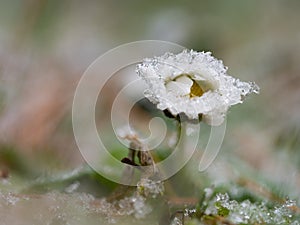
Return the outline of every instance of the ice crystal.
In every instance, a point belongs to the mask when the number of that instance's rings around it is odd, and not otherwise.
[[[173,217],[175,218],[171,221],[171,225],[183,225],[183,222],[181,221],[182,220],[177,217]]]
[[[244,97],[252,93],[259,93],[259,88],[254,82],[243,82],[226,74],[227,69],[223,64],[223,62],[213,57],[210,52],[200,52],[185,50],[177,55],[169,53],[159,57],[155,57],[151,59],[145,59],[142,63],[137,66],[137,73],[146,83],[148,87],[144,94],[152,102],[157,105],[157,108],[161,110],[167,110],[175,116],[182,113],[186,115],[189,119],[197,119],[201,113],[203,121],[213,125],[218,125],[222,123],[229,107],[236,104],[243,102]]]
[[[7,205],[17,205],[15,204],[22,200],[28,200],[28,198],[24,197],[20,197],[17,195],[11,192],[5,193],[1,193],[0,191],[0,201],[4,202]]]
[[[146,202],[146,198],[142,196],[135,193],[131,196],[122,198],[122,199],[111,202],[106,201],[106,199],[102,199],[100,204],[101,206],[97,211],[104,214],[109,222],[113,222],[109,220],[114,216],[127,216],[132,215],[136,218],[138,219],[143,218],[151,212],[152,210],[151,206]]]
[[[75,181],[75,182],[69,185],[69,186],[65,188],[65,192],[67,193],[71,193],[77,190],[80,185],[80,182],[79,181]]]
[[[184,211],[184,215],[185,217],[190,216],[191,216],[196,213],[196,209],[185,209]]]
[[[152,212],[152,206],[148,203],[148,199],[155,198],[163,193],[164,189],[162,183],[160,182],[153,181],[149,179],[144,178],[138,183],[137,190],[131,195],[114,201],[108,202],[105,198],[101,200],[101,206],[98,210],[98,212],[103,213],[107,218],[108,222],[115,222],[110,220],[112,217],[112,215],[125,216],[129,216],[131,215],[138,219],[144,218],[147,215]]]
[[[134,196],[132,199],[133,204],[134,208],[134,216],[137,218],[143,218],[152,211],[152,210],[151,206],[146,203],[146,199],[143,197],[139,195],[138,196]]]
[[[138,182],[137,186],[139,193],[147,197],[148,196],[153,197],[151,198],[155,198],[159,195],[162,195],[164,191],[164,187],[162,182],[160,181],[154,181],[149,179],[143,178],[142,178],[140,182]]]

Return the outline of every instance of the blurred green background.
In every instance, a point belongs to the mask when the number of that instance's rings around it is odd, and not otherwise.
[[[178,194],[193,195],[200,189],[211,185],[236,183],[242,179],[255,181],[259,187],[269,184],[283,195],[300,201],[300,37],[300,0],[262,0],[242,1],[237,0],[187,1],[145,1],[131,0],[123,1],[109,0],[93,1],[66,0],[0,1],[0,167],[1,173],[17,179],[22,187],[24,177],[28,179],[35,178],[43,174],[53,174],[78,167],[84,163],[75,143],[72,131],[71,116],[72,98],[78,81],[85,70],[93,60],[110,49],[124,43],[147,39],[170,41],[198,51],[211,51],[215,57],[222,59],[225,65],[229,67],[229,74],[246,81],[255,81],[261,88],[260,95],[249,97],[244,104],[231,108],[228,117],[227,131],[221,152],[212,166],[203,174],[197,173],[197,162],[190,162],[181,173],[173,178],[175,183],[180,183],[180,175],[185,174],[191,179],[190,191],[178,189]],[[105,193],[111,187],[107,186],[99,191]]]

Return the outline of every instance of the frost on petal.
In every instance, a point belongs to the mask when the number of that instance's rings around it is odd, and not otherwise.
[[[227,74],[227,67],[224,66],[222,61],[213,57],[210,52],[198,52],[191,50],[185,50],[178,54],[167,53],[162,56],[151,59],[145,59],[142,63],[138,65],[136,70],[138,75],[144,80],[148,87],[145,91],[145,95],[152,103],[156,104],[158,109],[163,110],[168,109],[169,112],[175,116],[179,114],[184,114],[190,119],[197,119],[202,114],[203,121],[211,125],[218,125],[222,123],[230,106],[243,102],[245,97],[252,93],[259,93],[259,87],[253,82],[244,82],[232,77]]]

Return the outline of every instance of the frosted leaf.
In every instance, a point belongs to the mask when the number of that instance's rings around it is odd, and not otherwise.
[[[253,203],[248,200],[245,200],[239,203],[234,200],[230,200],[229,196],[226,192],[225,194],[217,194],[213,200],[208,203],[208,206],[205,212],[206,215],[219,215],[227,218],[231,222],[235,224],[277,224],[298,224],[295,221],[292,223],[293,219],[293,213],[292,208],[296,206],[296,202],[291,200],[286,200],[286,202],[273,208],[268,208],[265,203]]]
[[[203,114],[203,121],[211,125],[218,125],[222,123],[229,107],[242,102],[246,96],[252,93],[259,93],[259,88],[254,82],[243,82],[238,79],[232,77],[227,74],[227,67],[224,66],[222,61],[213,57],[210,52],[200,52],[185,50],[177,55],[170,53],[166,53],[165,55],[151,59],[145,59],[142,63],[138,65],[136,71],[139,76],[144,80],[148,87],[144,94],[152,103],[156,104],[158,109],[163,110],[167,110],[175,116],[183,112],[189,119],[198,119],[199,114]]]
[[[274,214],[273,216],[275,221],[278,223],[284,223],[289,219],[291,219],[293,214],[292,213],[291,208],[295,206],[296,206],[296,202],[292,200],[287,199],[285,203],[279,206],[275,207]]]

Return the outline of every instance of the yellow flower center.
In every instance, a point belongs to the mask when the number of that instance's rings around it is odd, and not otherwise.
[[[203,95],[205,91],[204,91],[196,81],[193,80],[192,79],[193,83],[190,89],[190,98],[197,97],[199,97]]]

